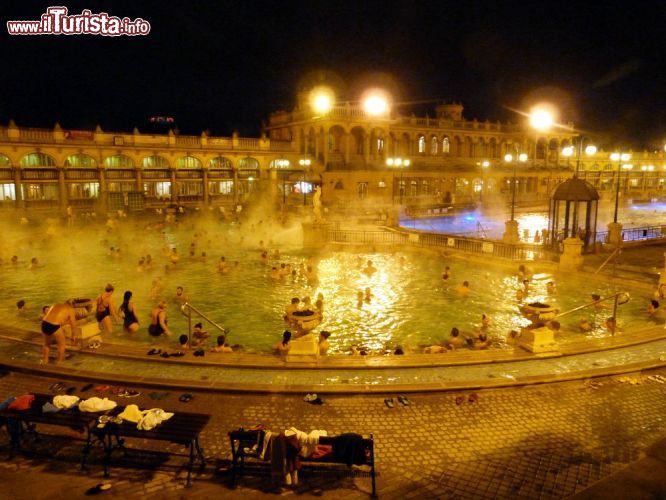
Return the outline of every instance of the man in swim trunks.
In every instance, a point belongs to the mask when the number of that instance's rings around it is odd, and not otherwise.
[[[65,336],[61,327],[68,322],[73,330],[76,325],[76,320],[74,308],[69,304],[54,304],[46,313],[43,318],[41,325],[41,330],[43,334],[44,343],[42,349],[43,356],[42,361],[43,364],[48,364],[50,349],[50,344],[54,338],[56,341],[58,354],[56,364],[65,359]]]
[[[162,301],[156,307],[151,310],[150,315],[151,322],[148,329],[150,335],[156,337],[164,334],[170,337],[171,333],[167,325],[166,306],[167,308],[166,302]]]

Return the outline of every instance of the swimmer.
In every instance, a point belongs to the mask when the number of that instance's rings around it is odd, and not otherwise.
[[[216,340],[216,346],[211,349],[212,352],[217,352],[228,353],[233,352],[233,349],[226,343],[226,339],[225,335],[219,335]]]
[[[508,334],[506,340],[506,344],[509,345],[516,345],[518,341],[519,332],[516,330],[511,330]]]
[[[302,299],[301,306],[301,311],[308,311],[313,312],[313,306],[311,302],[311,297],[307,296]]]
[[[516,292],[516,299],[520,302],[522,302],[525,298],[525,293],[523,289],[517,289]]]
[[[31,258],[30,265],[29,263],[28,269],[35,269],[40,266],[36,257],[32,257],[34,258]]]
[[[179,348],[183,350],[189,350],[189,341],[188,336],[189,335],[183,334],[179,336]]]
[[[611,307],[605,303],[601,302],[601,296],[597,294],[591,294],[591,296],[595,309],[600,310],[604,309],[608,309]]]
[[[43,306],[39,319],[41,321],[45,318],[50,308],[50,306],[46,305],[48,306]]]
[[[95,316],[98,323],[100,323],[100,327],[104,333],[111,333],[113,325],[112,324],[112,318],[117,321],[118,319],[115,307],[113,306],[112,297],[114,290],[113,285],[107,284],[104,291],[96,300],[96,312]]]
[[[647,310],[648,315],[651,317],[655,317],[659,314],[659,310],[660,304],[657,300],[652,299],[648,305]]]
[[[364,300],[364,295],[363,291],[358,291],[357,294],[357,307],[360,308],[363,306]]]
[[[326,355],[330,347],[330,345],[328,339],[330,337],[330,333],[327,331],[322,331],[321,333],[320,331],[319,342],[319,354],[322,355]]]
[[[168,328],[166,310],[167,306],[166,302],[162,301],[150,311],[150,319],[151,321],[148,330],[150,335],[156,337],[163,335],[171,336],[171,332]]]
[[[176,293],[174,297],[174,302],[175,302],[182,305],[188,302],[188,297],[184,294],[184,290],[182,286],[178,286],[176,289]]]
[[[522,283],[523,285],[525,294],[528,295],[529,293],[530,286],[530,282],[528,279],[524,279]]]
[[[373,297],[373,296],[370,288],[366,288],[364,298],[365,302],[370,303]]]
[[[586,318],[582,318],[578,323],[578,327],[581,332],[586,333],[587,333],[593,330],[594,326],[592,322],[591,322]]]
[[[442,279],[444,280],[448,280],[449,279],[451,275],[449,266],[446,266],[444,271],[442,275]]]
[[[373,275],[378,270],[373,266],[373,262],[371,260],[367,260],[366,268],[361,271],[362,273],[367,275],[369,277]]]
[[[76,326],[76,318],[74,308],[68,303],[64,304],[56,304],[49,308],[42,320],[41,327],[44,342],[42,349],[42,364],[48,364],[49,358],[51,340],[55,340],[57,344],[57,353],[56,363],[62,362],[65,358],[65,336],[62,327],[67,323],[71,326],[72,332]]]
[[[291,346],[290,345],[291,336],[292,336],[291,332],[286,329],[283,333],[283,339],[274,346],[274,350],[278,355],[284,356],[288,353]]]
[[[546,290],[547,294],[552,295],[556,294],[556,289],[555,284],[553,281],[549,281],[546,285]]]
[[[469,286],[469,282],[468,281],[464,281],[461,286],[457,287],[456,290],[457,293],[462,296],[467,296],[471,290]]]
[[[131,333],[136,333],[139,328],[139,324],[134,305],[131,301],[132,293],[131,291],[126,291],[123,297],[123,301],[119,308],[119,313],[123,318],[123,325],[125,330]]]
[[[16,305],[17,307],[17,312],[19,315],[23,315],[27,313],[28,311],[25,300],[20,299],[22,300],[17,301]]]
[[[474,339],[473,348],[483,350],[481,349],[486,349],[489,347],[489,343],[487,335],[484,333],[480,333],[476,339]]]
[[[274,266],[273,265],[269,274],[270,279],[275,280],[280,280],[281,276],[280,271]]]
[[[605,320],[604,325],[604,326],[611,334],[615,334],[616,332],[620,332],[620,330],[618,327],[617,322],[615,317],[610,317]]]
[[[487,330],[491,323],[491,321],[489,317],[485,314],[482,314],[481,323],[481,329],[483,330]]]
[[[280,279],[288,274],[288,272],[286,268],[286,264],[281,262],[279,270],[279,273]]]
[[[460,335],[459,329],[456,327],[452,327],[449,338],[447,342],[447,346],[449,346],[454,349],[457,348],[462,347],[465,343],[463,339]]]
[[[138,264],[136,270],[138,272],[144,272],[145,270],[145,258],[141,257],[138,262]]]
[[[229,268],[227,266],[227,259],[223,256],[219,258],[221,259],[220,260],[217,264],[217,270],[223,274],[225,274],[229,272]]]

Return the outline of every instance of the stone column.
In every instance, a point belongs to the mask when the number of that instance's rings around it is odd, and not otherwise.
[[[621,246],[622,242],[622,229],[623,227],[621,223],[617,222],[612,222],[607,225],[608,231],[608,243],[612,246],[617,247]]]
[[[64,214],[66,212],[66,208],[68,204],[68,199],[65,180],[65,169],[61,167],[58,168],[58,175],[59,197],[59,207]]]
[[[107,188],[105,172],[104,168],[99,168],[98,171],[99,188],[98,195],[98,210],[103,214],[107,212],[108,204],[108,192]]]
[[[660,274],[659,283],[659,285],[666,285],[666,252],[662,255],[664,255],[665,261],[664,266]]]
[[[136,191],[143,193],[144,193],[144,189],[142,177],[142,173],[141,168],[136,168],[135,171],[135,187]]]
[[[502,237],[502,242],[510,244],[515,244],[520,243],[519,230],[519,225],[517,220],[509,220],[505,222],[505,231]]]
[[[583,263],[582,248],[584,243],[578,238],[571,237],[573,238],[566,238],[563,243],[564,252],[560,255],[559,266],[559,270],[574,270],[579,268]]]
[[[208,173],[208,169],[203,167],[202,171],[203,177],[203,201],[204,207],[208,207],[209,203],[209,188]]]
[[[178,203],[178,197],[176,169],[171,167],[170,171],[171,187],[171,199],[172,203]]]
[[[13,172],[14,176],[15,194],[16,199],[15,200],[15,205],[17,209],[21,209],[25,208],[25,203],[23,199],[22,186],[21,174],[21,170],[19,167],[15,167]]]
[[[350,158],[350,133],[345,133],[345,164],[349,164]]]

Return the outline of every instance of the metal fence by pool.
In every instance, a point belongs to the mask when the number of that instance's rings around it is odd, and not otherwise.
[[[432,248],[445,248],[470,253],[486,255],[511,260],[557,260],[557,254],[550,251],[542,245],[521,244],[513,245],[501,242],[436,233],[388,231],[372,231],[335,229],[328,232],[328,241],[333,243],[352,244],[395,245],[407,245]]]

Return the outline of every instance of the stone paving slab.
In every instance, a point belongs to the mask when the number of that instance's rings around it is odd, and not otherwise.
[[[136,403],[142,408],[160,406],[173,411],[209,412],[214,416],[200,439],[209,461],[204,473],[195,477],[193,487],[184,490],[184,462],[181,457],[141,462],[143,468],[114,465],[110,481],[114,487],[103,496],[155,498],[271,498],[294,495],[306,498],[316,496],[341,499],[369,498],[370,478],[364,475],[301,474],[302,484],[296,489],[273,490],[267,477],[251,476],[240,478],[237,490],[230,490],[225,472],[229,455],[228,430],[262,422],[275,431],[294,426],[302,430],[325,429],[331,434],[346,432],[373,433],[376,443],[377,486],[380,498],[534,498],[545,499],[569,497],[623,469],[645,455],[647,448],[666,435],[666,385],[639,373],[591,380],[479,391],[477,402],[469,402],[470,391],[410,394],[411,406],[404,406],[397,402],[392,410],[384,405],[385,395],[325,395],[323,406],[309,405],[298,395],[234,394],[195,392],[192,403],[179,403],[176,389],[164,400],[154,401],[147,395],[154,390],[133,386],[144,394],[131,400],[117,399],[121,404]],[[0,462],[0,479],[14,499],[77,498],[89,487],[101,481],[101,456],[98,449],[91,456],[90,472],[78,471],[78,447],[54,436],[37,445],[34,454]],[[48,390],[54,379],[12,372],[0,380],[0,395]],[[8,441],[5,434],[0,435],[0,453],[7,453]],[[653,490],[666,496],[666,475],[662,484],[655,484]],[[131,441],[129,446],[150,449],[151,443]],[[61,380],[80,389],[83,382]],[[626,482],[614,488],[618,491],[632,484]],[[666,375],[665,369],[648,372]],[[456,405],[456,397],[465,399]]]

